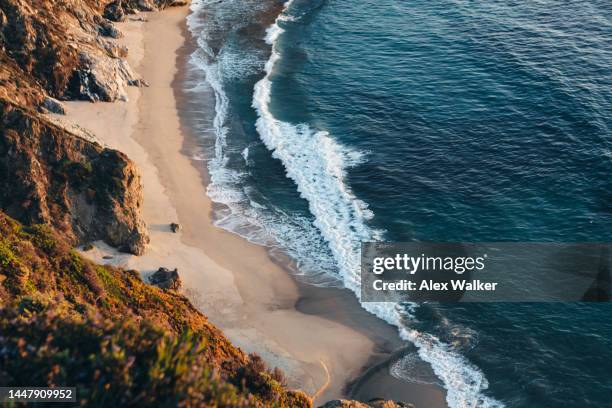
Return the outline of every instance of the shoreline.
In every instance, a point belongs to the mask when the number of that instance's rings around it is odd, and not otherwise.
[[[277,366],[285,372],[290,387],[302,389],[320,403],[346,396],[347,384],[371,384],[366,368],[385,361],[402,345],[395,329],[363,310],[354,295],[345,289],[319,288],[300,283],[278,262],[272,260],[266,248],[250,243],[243,238],[214,226],[212,222],[213,204],[206,194],[207,169],[203,161],[193,159],[189,153],[199,140],[189,130],[187,114],[180,106],[194,96],[185,94],[182,80],[193,45],[185,21],[189,8],[183,7],[146,14],[148,22],[132,21],[116,24],[125,35],[119,42],[130,47],[128,59],[135,72],[151,85],[147,88],[128,88],[130,101],[111,103],[68,102],[68,118],[91,131],[105,144],[127,154],[141,171],[145,197],[142,211],[150,232],[151,242],[143,257],[121,254],[100,242],[85,255],[98,262],[114,264],[141,271],[145,278],[160,266],[178,268],[183,284],[183,293],[235,344],[247,352],[256,352],[271,366]],[[402,390],[390,383],[387,374],[375,378],[383,386],[371,391],[363,385],[354,393],[365,399],[379,397],[400,399],[399,394],[418,406],[445,406],[443,390],[434,387],[402,382]],[[178,234],[173,234],[168,226],[177,221],[182,227]]]

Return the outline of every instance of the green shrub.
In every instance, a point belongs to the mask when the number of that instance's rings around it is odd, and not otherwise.
[[[23,232],[24,238],[31,240],[34,245],[47,253],[47,254],[52,255],[54,254],[57,248],[57,243],[56,236],[53,230],[49,225],[41,224],[37,224],[30,227],[23,228]]]
[[[7,387],[28,384],[40,386],[77,386],[81,405],[92,406],[176,406],[180,403],[187,406],[198,405],[236,407],[264,406],[255,397],[243,392],[222,378],[203,356],[207,344],[199,336],[187,331],[176,337],[168,336],[149,325],[137,325],[131,321],[113,322],[91,316],[86,323],[79,323],[49,314],[37,314],[30,317],[2,311],[0,315],[0,331],[3,335],[0,339],[0,382]]]
[[[4,268],[8,268],[17,264],[18,262],[17,258],[11,249],[4,241],[0,241],[0,267]]]

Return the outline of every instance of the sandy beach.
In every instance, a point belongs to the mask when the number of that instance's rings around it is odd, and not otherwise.
[[[128,102],[107,103],[69,102],[67,119],[95,134],[102,144],[126,153],[140,169],[144,190],[143,215],[149,229],[151,242],[145,254],[139,257],[120,253],[100,242],[85,255],[101,263],[111,263],[140,271],[145,278],[159,267],[177,268],[183,282],[183,291],[194,304],[237,345],[247,352],[257,352],[272,366],[278,366],[285,371],[290,387],[299,388],[316,398],[315,404],[345,396],[349,384],[374,362],[382,362],[402,345],[394,329],[361,309],[355,297],[347,291],[312,287],[299,283],[280,265],[272,261],[266,249],[216,227],[212,223],[212,204],[206,193],[205,163],[191,158],[188,147],[194,143],[181,121],[179,102],[187,96],[181,94],[180,69],[190,51],[184,20],[189,10],[185,7],[155,13],[142,13],[148,21],[127,21],[117,25],[125,35],[117,41],[128,46],[130,66],[151,86],[142,88],[130,87]],[[403,398],[420,406],[444,406],[444,394],[439,387],[402,383],[380,388],[364,387],[354,392],[364,399],[377,396]],[[172,233],[168,225],[177,221],[182,227],[178,233]],[[385,383],[385,375],[379,373],[374,381]],[[380,394],[377,389],[395,388]]]

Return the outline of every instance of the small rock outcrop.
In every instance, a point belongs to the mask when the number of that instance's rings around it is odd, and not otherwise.
[[[148,87],[150,86],[148,82],[143,79],[136,79],[134,80],[127,81],[129,86],[142,87]]]
[[[170,228],[173,233],[177,233],[179,232],[181,228],[180,224],[176,223],[171,223],[170,226]]]
[[[116,39],[122,37],[122,35],[121,31],[114,26],[111,22],[107,20],[104,20],[100,23],[99,32],[102,36],[109,37]]]
[[[54,98],[46,96],[42,104],[42,108],[48,112],[58,114],[65,115],[66,111],[64,104]]]
[[[171,290],[176,290],[180,289],[182,283],[178,274],[178,269],[171,270],[163,267],[160,267],[149,279],[150,283],[162,289]]]
[[[333,400],[328,402],[319,408],[415,408],[413,404],[406,403],[387,400],[377,398],[371,400],[367,403],[351,400]]]
[[[125,20],[125,12],[123,8],[122,1],[120,0],[116,0],[109,3],[105,6],[103,14],[105,18],[109,19],[109,20],[117,22],[121,22]]]
[[[93,102],[102,101],[111,102],[116,100],[127,101],[128,97],[125,86],[136,79],[130,67],[125,59],[121,58],[121,49],[105,44],[108,55],[100,55],[85,52],[80,53],[81,67],[75,71],[70,81],[68,88],[69,95],[74,98],[88,100]],[[109,58],[109,54],[114,57]]]

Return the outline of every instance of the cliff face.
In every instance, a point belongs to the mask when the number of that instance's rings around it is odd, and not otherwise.
[[[125,87],[135,79],[124,58],[127,52],[103,36],[113,34],[118,35],[111,22],[101,17],[107,2],[92,0],[72,0],[53,2],[41,0],[0,0],[0,209],[24,223],[47,223],[63,233],[74,245],[100,239],[127,252],[141,255],[148,240],[144,223],[141,218],[142,190],[139,174],[130,160],[123,154],[100,146],[94,142],[56,125],[44,113],[50,110],[61,114],[62,104],[50,97],[63,99],[74,98],[111,101],[126,98]]]
[[[70,0],[58,1],[36,0],[0,0],[0,49],[26,73],[36,79],[51,96],[61,99],[70,98],[110,101],[128,98],[124,87],[137,80],[124,58],[128,51],[108,40],[121,35],[109,19],[119,21],[139,10],[149,11],[176,5],[185,5],[185,0],[115,0],[111,2],[102,0]]]
[[[27,224],[44,223],[51,225],[66,235],[72,243],[91,241],[101,239],[128,252],[141,255],[147,241],[146,228],[139,214],[142,201],[142,188],[139,175],[134,166],[122,153],[102,147],[68,132],[35,113],[3,100],[0,104],[0,121],[3,131],[0,140],[0,207],[13,217]]]
[[[125,98],[124,82],[132,78],[132,73],[121,58],[121,52],[108,41],[97,35],[102,29],[103,19],[99,16],[100,2],[93,0],[48,1],[42,0],[0,0],[0,48],[24,72],[33,78],[54,98],[74,98],[111,101],[117,99]]]

